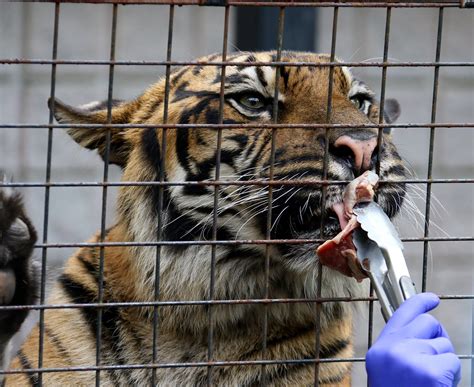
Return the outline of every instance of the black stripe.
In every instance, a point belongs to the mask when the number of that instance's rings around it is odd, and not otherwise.
[[[190,169],[189,160],[189,149],[188,129],[182,128],[178,128],[176,136],[176,142],[175,146],[179,161],[182,166],[188,173]],[[202,100],[196,105],[190,109],[184,111],[181,116],[179,122],[181,124],[186,124],[190,123],[190,118],[199,116],[206,106],[208,106],[210,102],[215,97],[210,97]]]
[[[207,61],[209,62],[216,61],[216,59],[218,59],[222,58],[222,54],[216,53],[215,54],[211,54],[211,55],[207,57]]]
[[[322,384],[333,384],[342,382],[342,381],[347,375],[346,373],[342,373],[342,374],[335,376],[327,377],[329,378],[320,379],[319,383]]]
[[[318,168],[312,167],[302,167],[304,168],[299,167],[301,168],[297,168],[290,170],[292,171],[285,171],[285,174],[281,177],[277,172],[275,178],[282,179],[282,178],[286,178],[286,179],[290,176],[295,175],[302,175],[297,179],[308,179],[312,177],[320,178],[322,175],[322,170]],[[285,164],[277,164],[279,165],[277,166],[282,168],[286,166]],[[266,168],[267,167],[271,164],[265,164]],[[328,179],[329,177],[329,172],[328,174]],[[337,180],[337,177],[336,179],[333,180]],[[278,187],[278,185],[275,186]],[[286,186],[289,187],[291,186]]]
[[[124,365],[129,363],[123,356],[123,348],[120,336],[120,326],[121,318],[117,308],[104,308],[102,315],[102,345],[107,347],[108,351],[102,351],[102,356],[105,353],[114,357],[112,364]],[[62,274],[58,281],[73,303],[93,303],[97,301],[97,295],[92,290],[88,289],[68,276],[67,274]],[[92,335],[95,339],[97,336],[97,311],[92,308],[84,308],[79,310],[88,324]],[[106,370],[115,385],[121,385],[119,375],[123,375],[127,381],[127,385],[132,385],[131,370],[126,369],[118,371]],[[103,356],[102,361],[106,360]]]
[[[199,75],[199,74],[203,68],[203,66],[201,65],[196,65],[194,66],[193,67],[192,74],[196,76]]]
[[[182,190],[183,195],[196,196],[203,196],[207,195],[211,193],[211,188],[206,186],[196,185],[192,185],[190,186],[184,186]],[[201,180],[199,179],[195,179],[193,174],[189,176],[190,180]]]
[[[313,154],[302,154],[298,156],[285,158],[281,157],[284,156],[287,151],[287,149],[281,149],[275,152],[275,160],[280,163],[287,165],[293,163],[304,162],[306,161],[317,162],[321,161],[321,157],[317,155]]]
[[[243,134],[237,134],[235,135],[229,136],[228,139],[231,140],[236,141],[241,147],[245,147],[247,145],[248,141],[248,136]]]
[[[248,165],[254,166],[256,164],[256,160],[259,159],[260,159],[261,155],[265,148],[270,142],[272,137],[271,135],[267,135],[262,142],[261,146],[252,158]],[[269,166],[269,160],[268,162],[264,164],[264,168],[266,166]]]
[[[172,101],[173,102],[177,102],[187,98],[194,97],[205,97],[216,96],[217,94],[213,92],[209,91],[199,91],[187,90],[188,85],[189,87],[189,82],[184,82],[175,90],[174,97]]]
[[[267,383],[271,385],[273,381],[281,381],[282,379],[286,379],[295,373],[306,367],[313,367],[313,365],[309,363],[302,363],[298,364],[290,364],[278,365],[275,370],[268,371],[269,374],[266,379]],[[319,359],[333,358],[350,343],[346,340],[340,340],[319,352],[320,354]],[[318,380],[320,384],[341,382],[346,375],[346,372],[341,374]],[[314,359],[314,353],[309,356],[307,354],[299,359],[306,360]],[[256,382],[260,381],[261,375],[258,375],[255,381]],[[274,343],[277,343],[283,340],[275,340]],[[270,347],[270,342],[268,342],[268,346]],[[288,336],[283,339],[286,340]],[[259,385],[257,382],[255,385]]]
[[[399,176],[405,176],[405,170],[404,166],[400,164],[396,164],[389,167],[387,171],[383,172],[387,175],[393,174]]]
[[[189,142],[187,129],[181,128],[177,128],[175,148],[177,153],[178,159],[181,165],[186,171],[190,171],[190,167],[188,155]]]
[[[199,117],[199,116],[202,112],[210,103],[210,102],[218,97],[217,94],[215,95],[210,94],[205,98],[201,100],[195,105],[184,111],[181,115],[179,122],[181,124],[186,124],[191,123],[190,121],[191,117],[195,119]]]
[[[196,225],[196,221],[194,219],[187,215],[182,214],[176,206],[172,199],[170,200],[167,208],[168,215],[172,222],[169,227],[164,228],[165,240],[172,241],[181,241],[179,240],[188,241],[193,240],[193,233],[189,233],[187,232]],[[187,246],[185,245],[177,245],[173,247],[180,251],[186,250]],[[200,233],[200,229],[199,231],[193,230]]]
[[[236,215],[240,212],[234,208],[230,208],[223,210],[222,211],[219,207],[219,216],[234,216]],[[212,207],[198,207],[194,209],[197,213],[207,215],[211,214],[214,210],[214,208]]]
[[[98,269],[96,265],[89,261],[83,256],[79,254],[77,257],[77,258],[81,263],[87,271],[92,276],[96,279],[98,278]]]
[[[280,67],[280,74],[284,81],[285,91],[288,87],[289,75],[289,71],[287,71],[285,67]]]
[[[216,265],[224,264],[231,261],[238,260],[253,260],[258,261],[259,259],[262,263],[265,258],[263,254],[259,251],[253,248],[249,247],[234,247],[226,254],[217,260]]]
[[[49,337],[51,341],[54,345],[57,350],[63,358],[70,359],[70,355],[66,348],[63,346],[59,338],[46,326],[45,327],[45,331],[44,329],[45,334]]]
[[[209,124],[218,124],[219,122],[219,114],[218,110],[212,107],[210,107],[206,112],[205,117],[206,121],[205,122]]]
[[[161,104],[162,104],[163,100],[160,95],[151,105],[145,115],[141,118],[141,122],[147,122],[155,112]]]
[[[268,84],[265,78],[263,71],[261,67],[256,67],[256,72],[258,79],[264,88],[266,88]]]
[[[226,83],[229,84],[240,84],[244,81],[242,80],[251,80],[251,79],[247,74],[237,73],[235,74],[229,75],[226,79]]]
[[[333,342],[328,345],[324,346],[323,345],[319,355],[319,357],[323,359],[329,358],[333,358],[340,352],[347,347],[351,343],[346,339],[340,339]]]
[[[262,130],[258,130],[252,132],[251,142],[249,147],[247,149],[244,156],[244,159],[247,159],[253,151],[255,148],[258,142],[258,140],[262,134],[263,132]]]
[[[175,87],[176,85],[182,77],[189,69],[189,67],[183,67],[183,68],[177,71],[172,75],[175,75],[171,78],[170,83],[170,88]]]
[[[143,130],[142,135],[142,148],[147,160],[154,170],[154,177],[155,181],[159,181],[161,168],[163,162],[160,145],[158,141],[156,129],[152,128]],[[150,193],[152,202],[152,207],[157,213],[160,209],[160,187],[156,185],[145,187],[147,193]],[[165,186],[163,190],[163,209],[168,199],[168,190]],[[166,181],[166,173],[164,170],[164,177]]]
[[[221,70],[219,68],[215,68],[216,74],[214,80],[213,79],[212,84],[222,83],[221,82],[222,73]]]
[[[256,62],[256,57],[252,54],[250,54],[245,60],[245,62],[249,63],[253,63]],[[240,65],[236,67],[240,71],[241,71],[249,67],[250,66],[244,66]]]
[[[28,359],[24,353],[22,349],[20,349],[17,355],[20,361],[21,365],[23,369],[28,370],[33,368],[31,364]],[[35,373],[28,373],[24,374],[27,375],[30,385],[35,387],[40,386],[38,378],[38,375]]]

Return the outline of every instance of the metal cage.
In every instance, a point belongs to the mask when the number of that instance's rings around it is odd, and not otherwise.
[[[0,187],[15,187],[26,191],[31,188],[41,189],[43,193],[43,229],[41,241],[35,246],[37,255],[41,255],[41,284],[39,304],[26,306],[3,306],[0,310],[13,309],[38,310],[40,331],[39,360],[35,368],[28,370],[4,370],[3,374],[27,372],[37,374],[41,386],[43,373],[67,371],[96,371],[96,385],[100,385],[101,371],[109,369],[208,367],[208,385],[212,384],[213,367],[275,364],[275,360],[243,361],[221,361],[213,356],[213,331],[209,328],[208,343],[208,361],[199,363],[158,363],[155,352],[149,364],[101,365],[101,345],[102,315],[104,308],[112,308],[153,306],[155,322],[160,308],[183,305],[207,305],[210,323],[213,313],[212,305],[227,304],[261,304],[263,311],[270,303],[287,303],[312,302],[317,316],[323,302],[333,301],[368,304],[366,349],[374,340],[374,322],[377,318],[376,298],[371,290],[367,297],[335,299],[321,297],[321,281],[318,285],[318,297],[314,299],[273,299],[269,297],[268,288],[271,259],[268,246],[275,244],[295,244],[320,243],[322,239],[271,240],[270,232],[272,221],[271,210],[268,211],[266,239],[260,240],[217,240],[218,209],[219,205],[218,187],[224,185],[251,185],[268,187],[268,207],[271,208],[273,187],[277,185],[306,186],[320,187],[324,191],[329,184],[345,184],[345,182],[327,180],[328,148],[325,155],[323,177],[320,181],[302,179],[289,181],[273,180],[273,163],[275,156],[274,136],[272,140],[272,161],[269,180],[228,181],[220,180],[220,143],[223,131],[233,127],[258,128],[271,128],[274,135],[281,126],[277,123],[278,90],[275,90],[273,124],[223,124],[222,109],[224,101],[224,79],[227,66],[237,64],[227,60],[231,12],[238,7],[275,7],[278,11],[278,33],[275,37],[277,61],[259,64],[270,66],[318,66],[313,63],[286,63],[281,61],[286,9],[294,7],[310,9],[325,8],[332,10],[332,27],[330,51],[330,75],[332,81],[334,67],[349,66],[358,69],[371,68],[380,71],[380,104],[383,111],[387,85],[387,72],[401,68],[411,68],[432,74],[431,99],[431,118],[427,122],[394,124],[384,124],[381,119],[377,125],[367,126],[379,129],[379,146],[383,129],[389,126],[402,132],[421,129],[429,132],[428,151],[425,158],[427,167],[426,175],[403,182],[424,187],[423,227],[422,234],[403,238],[406,245],[417,241],[422,247],[422,258],[417,264],[421,270],[419,290],[429,290],[428,277],[430,248],[441,242],[462,245],[465,252],[472,257],[472,227],[466,226],[468,233],[451,236],[432,236],[430,219],[432,215],[432,191],[434,186],[445,185],[455,190],[459,185],[473,186],[474,175],[468,172],[463,176],[437,178],[433,172],[433,161],[436,148],[436,134],[441,129],[472,131],[474,122],[464,121],[437,122],[440,71],[446,69],[473,68],[472,54],[462,61],[444,61],[441,54],[445,10],[451,8],[470,8],[473,2],[463,0],[417,1],[277,1],[201,0],[47,0],[38,2],[54,3],[52,58],[14,57],[0,59],[0,68],[19,66],[37,66],[50,69],[50,98],[56,97],[57,69],[68,67],[108,68],[108,109],[110,122],[116,72],[118,68],[137,67],[164,68],[166,81],[164,129],[212,127],[216,129],[218,141],[215,178],[208,181],[166,181],[162,172],[158,182],[118,182],[110,178],[108,158],[106,154],[101,178],[94,181],[59,181],[52,178],[53,150],[53,136],[62,128],[82,125],[69,125],[55,124],[52,111],[47,122],[0,122],[0,130],[20,131],[30,129],[41,131],[47,138],[45,160],[36,160],[37,165],[44,165],[44,181],[30,181],[26,179],[10,183],[0,183]],[[155,279],[155,302],[102,303],[103,292],[104,246],[156,246],[156,261],[159,266],[162,245],[212,245],[211,267],[215,266],[217,245],[261,244],[266,246],[266,295],[263,299],[227,300],[216,299],[213,293],[213,269],[211,276],[211,292],[206,299],[189,301],[159,301],[159,273]],[[105,242],[109,190],[124,185],[153,185],[159,187],[159,202],[162,210],[164,186],[214,186],[214,205],[212,241],[165,241],[160,229],[163,222],[161,210],[158,219],[159,231],[154,243],[109,243]],[[44,338],[44,310],[64,308],[92,308],[98,312],[96,363],[86,367],[66,368],[44,368],[42,361]],[[167,117],[170,70],[184,65],[219,66],[222,73],[219,124],[168,124]],[[79,248],[86,246],[101,246],[100,275],[98,302],[93,304],[48,304],[46,298],[47,256],[52,249]],[[61,12],[66,3],[106,3],[112,18],[108,60],[96,59],[62,59],[58,53]],[[160,12],[167,4],[168,20],[165,60],[117,60],[116,47],[119,6],[126,5],[161,4]],[[53,243],[49,237],[51,193],[54,189],[74,188],[95,187],[101,190],[100,221],[101,242],[97,243],[59,241]],[[198,62],[173,59],[172,51],[174,44],[175,10],[179,6],[200,6],[219,7],[223,10],[222,57],[219,62]],[[339,62],[335,59],[339,15],[345,8],[379,8],[386,14],[382,56],[380,60]],[[388,54],[392,26],[392,14],[400,8],[432,9],[437,11],[436,42],[434,59],[429,61],[392,60]],[[333,361],[363,364],[364,356],[345,359],[320,359],[319,324],[316,323],[316,359],[281,360],[290,364],[314,363],[315,385],[317,385],[319,363]],[[440,298],[450,303],[474,300],[474,294],[440,294]],[[472,368],[473,361],[472,344],[470,353],[459,353],[464,369]],[[334,124],[296,124],[298,128],[324,128],[327,136]],[[147,128],[151,125],[114,125],[114,127]],[[262,346],[266,348],[266,324],[263,325]],[[329,92],[327,115],[331,114],[331,92]],[[154,344],[159,341],[155,323],[153,338]],[[162,155],[166,150],[166,141],[162,142]],[[464,386],[471,385],[472,381],[463,380]],[[109,124],[94,127],[113,127]],[[124,10],[124,20],[128,10],[131,6]],[[238,63],[243,67],[249,63]]]

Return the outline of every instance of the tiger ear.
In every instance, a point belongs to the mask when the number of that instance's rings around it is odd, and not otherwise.
[[[384,109],[384,119],[385,123],[389,124],[393,123],[399,118],[401,111],[400,105],[398,101],[395,99],[387,99],[385,100]],[[384,127],[384,133],[391,133],[391,129],[390,127],[386,127],[385,129]]]
[[[104,160],[107,144],[107,132],[110,131],[110,149],[108,159],[109,163],[118,165],[124,167],[126,163],[132,146],[125,136],[125,128],[100,128],[93,127],[72,127],[67,130],[68,134],[80,145],[91,150],[96,150]],[[70,106],[57,99],[48,99],[48,105],[58,123],[63,124],[107,124],[108,120],[107,101],[99,102],[94,102],[77,107]],[[112,100],[111,121],[112,124],[124,124],[129,123],[133,112],[136,108],[136,101],[128,102]]]

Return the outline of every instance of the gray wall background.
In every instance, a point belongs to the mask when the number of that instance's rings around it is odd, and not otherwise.
[[[51,58],[54,4],[0,3],[0,58]],[[47,123],[49,114],[46,105],[50,90],[51,66],[27,65],[0,65],[0,123]],[[59,59],[108,59],[112,11],[110,5],[65,5],[61,6],[58,55]],[[164,60],[166,53],[168,6],[119,6],[117,60]],[[49,242],[82,242],[100,228],[101,188],[53,188],[51,192],[49,234]],[[221,50],[224,12],[219,8],[186,7],[176,7],[173,52],[173,60],[187,60]],[[438,11],[429,9],[393,9],[392,16],[389,56],[392,61],[434,61]],[[385,23],[385,9],[344,9],[339,11],[337,56],[350,62],[382,58]],[[0,129],[0,167],[14,175],[16,181],[44,182],[46,159],[47,129]],[[441,294],[473,294],[473,242],[432,242],[430,246],[428,289]],[[474,232],[473,184],[435,184],[430,235],[435,236],[472,236]],[[402,108],[401,123],[426,123],[430,120],[434,68],[413,68],[392,68],[388,70],[386,96],[399,99]],[[474,142],[473,129],[452,128],[436,130],[434,170],[434,178],[474,178]],[[472,67],[441,68],[437,122],[474,122],[474,71]],[[108,66],[57,66],[56,96],[73,105],[107,98]],[[103,168],[100,159],[94,154],[81,149],[59,130],[55,130],[53,144],[52,181],[101,181]],[[474,61],[474,20],[472,10],[445,9],[441,61]],[[459,354],[472,354],[473,300],[446,300],[434,313],[447,328]],[[428,159],[429,129],[399,129],[393,134],[400,151],[420,178],[426,178]],[[161,68],[149,66],[115,66],[114,97],[129,98],[137,95],[165,71]],[[411,189],[411,198],[421,213],[407,209],[397,222],[402,237],[423,237],[423,222],[425,186],[421,184]],[[320,52],[329,52],[331,42],[332,10],[324,8],[318,12],[317,31],[307,31],[315,37]],[[28,209],[41,235],[43,222],[44,188],[24,188],[24,194]],[[422,243],[406,243],[406,253],[413,278],[421,285]],[[356,357],[365,355],[367,336],[367,308],[363,305],[355,322],[357,337]],[[51,278],[70,253],[72,249],[51,249],[48,253],[48,272]],[[359,68],[354,71],[376,91],[380,90],[381,68]],[[354,364],[354,386],[366,385],[363,364]],[[470,361],[463,359],[463,386],[470,386]],[[113,188],[109,195],[108,224],[113,222],[115,192]],[[376,306],[375,336],[383,325]],[[110,181],[119,180],[119,170],[112,167]],[[230,40],[233,43],[235,22],[232,18]]]

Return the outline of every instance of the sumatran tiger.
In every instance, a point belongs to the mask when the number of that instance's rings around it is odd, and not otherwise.
[[[404,198],[404,166],[387,129],[378,141],[379,105],[373,93],[344,66],[334,66],[332,78],[328,55],[283,51],[282,62],[308,62],[306,66],[258,66],[259,62],[277,61],[276,52],[230,54],[225,70],[223,107],[220,113],[221,67],[203,62],[221,62],[221,55],[208,56],[191,65],[170,72],[167,124],[205,124],[200,126],[163,128],[166,80],[161,79],[133,101],[113,101],[110,117],[105,102],[72,107],[56,99],[48,104],[60,124],[78,124],[67,131],[79,145],[98,152],[107,162],[121,166],[123,182],[156,182],[152,185],[129,183],[120,187],[115,224],[105,232],[103,258],[103,299],[104,303],[149,302],[146,306],[102,308],[100,338],[101,344],[99,363],[96,358],[98,311],[93,307],[45,309],[42,368],[68,368],[59,372],[42,372],[42,382],[47,386],[95,384],[96,364],[106,367],[99,373],[102,385],[144,385],[179,386],[208,384],[227,386],[305,386],[315,384],[316,324],[320,322],[319,359],[351,358],[353,353],[350,303],[322,302],[319,310],[311,300],[318,296],[318,262],[314,243],[279,243],[268,246],[269,268],[266,272],[266,244],[250,242],[267,238],[269,179],[273,179],[270,239],[282,240],[332,238],[341,228],[331,207],[340,200],[345,185],[306,185],[276,184],[280,181],[305,179],[320,181],[323,177],[325,151],[328,147],[327,179],[346,182],[379,164],[380,179],[391,181],[378,189],[378,201],[390,217],[395,216]],[[24,208],[19,194],[5,188],[0,192],[1,274],[16,281],[14,291],[0,299],[3,304],[26,305],[35,303],[39,279],[33,273],[31,255],[37,236]],[[101,239],[99,233],[69,259],[49,298],[47,304],[82,304],[99,302]],[[363,287],[354,279],[323,266],[321,297],[362,297]],[[10,370],[38,368],[40,328],[35,326],[20,349],[4,367]],[[350,386],[350,361],[321,361],[317,375],[321,386]],[[0,310],[0,342],[5,353],[10,339],[22,323],[27,312],[9,309]],[[217,187],[217,227],[213,229],[215,185],[185,184],[155,184],[163,178],[166,182],[198,182],[215,180],[218,152],[220,156],[220,181],[242,182],[260,180],[261,185],[230,184]],[[300,302],[231,302],[160,305],[155,315],[152,302],[209,300],[212,294],[213,300],[304,299]],[[37,385],[40,377],[37,372],[5,374],[6,386]],[[386,100],[382,121],[390,124],[400,113],[396,100]],[[215,236],[218,241],[244,240],[248,243],[216,243],[213,261],[212,244],[205,244]],[[178,241],[162,245],[158,260],[156,242],[159,230],[163,241]],[[129,127],[93,127],[109,121],[113,124],[133,124]],[[220,152],[217,145],[220,123],[233,125],[222,130]],[[213,366],[210,373],[206,364],[210,355],[213,362],[235,362]],[[297,124],[328,124],[338,124],[326,132],[324,125],[310,127]],[[328,119],[328,90],[332,90],[331,113]],[[212,351],[208,347],[209,325],[212,324]],[[162,227],[158,230],[158,213],[162,207]],[[158,332],[153,349],[153,324]],[[155,295],[155,280],[159,278],[159,294]],[[268,126],[276,121],[281,127],[275,130]],[[238,126],[242,124],[258,124],[251,128]]]

